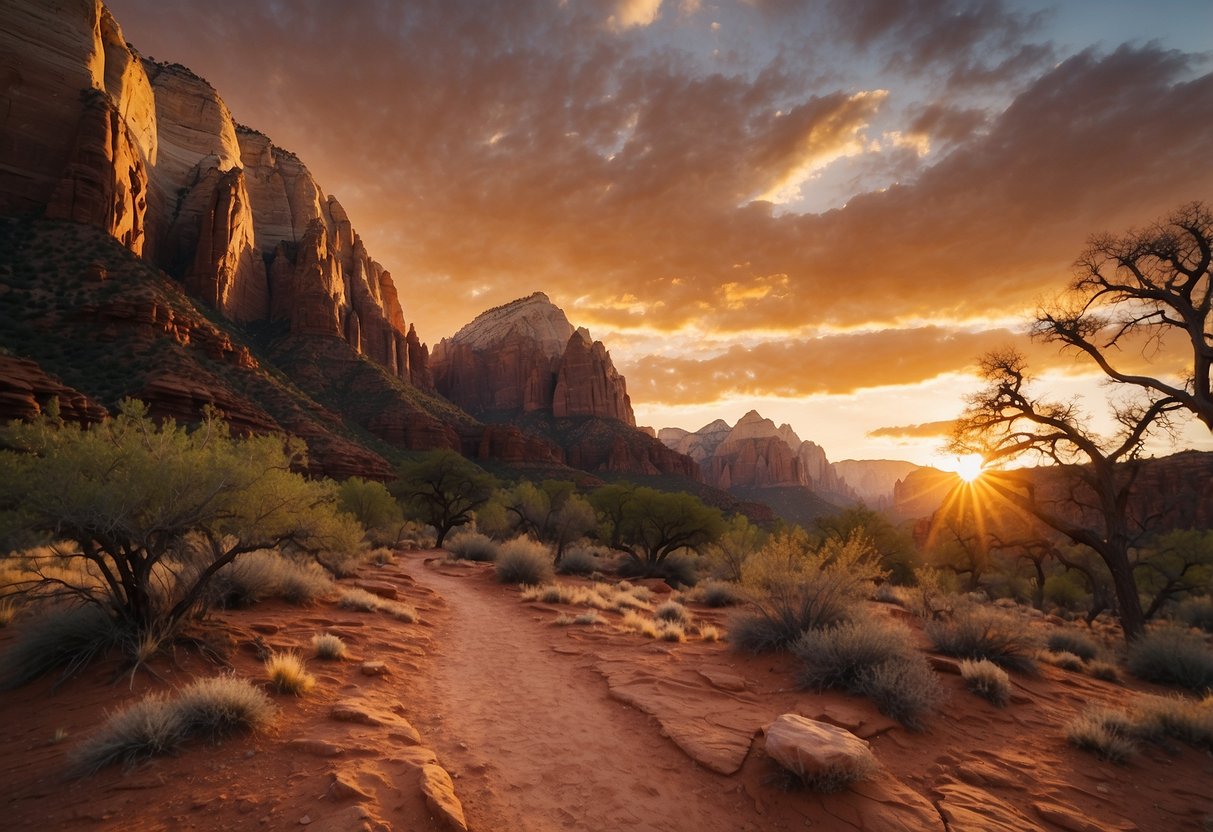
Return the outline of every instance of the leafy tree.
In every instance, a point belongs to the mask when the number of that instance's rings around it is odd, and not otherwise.
[[[1131,515],[1130,502],[1143,442],[1153,427],[1167,425],[1167,416],[1182,406],[1172,398],[1146,402],[1129,401],[1112,407],[1118,430],[1112,437],[1102,437],[1085,427],[1086,417],[1075,402],[1049,402],[1032,396],[1023,356],[1014,351],[989,354],[982,359],[981,372],[987,386],[969,398],[966,409],[958,421],[950,448],[957,453],[981,453],[988,464],[1020,460],[1053,463],[1051,488],[1040,488],[1022,472],[986,470],[982,482],[1013,504],[1065,538],[1098,554],[1111,576],[1121,622],[1127,640],[1134,640],[1143,633],[1145,620],[1129,553],[1144,532]]]
[[[388,488],[414,517],[435,527],[437,534],[436,545],[440,547],[451,530],[472,521],[476,509],[489,501],[496,483],[491,476],[456,452],[446,449],[429,451],[419,459],[401,464],[398,469],[399,479]]]
[[[82,565],[75,573],[60,571],[38,575],[27,589],[97,605],[138,637],[164,638],[177,631],[187,616],[205,608],[207,584],[217,571],[246,552],[289,544],[316,551],[359,547],[362,534],[355,523],[337,511],[331,484],[309,481],[291,469],[302,461],[303,443],[273,435],[231,439],[228,427],[213,411],[193,430],[169,421],[154,423],[142,403],[126,400],[116,417],[86,429],[48,416],[30,423],[10,423],[0,434],[0,506],[28,527],[71,541],[60,554]]]
[[[615,484],[598,489],[590,495],[590,502],[599,516],[601,537],[613,548],[624,553],[650,573],[656,570],[676,551],[683,548],[698,552],[720,537],[726,527],[721,513],[690,494],[665,492],[629,484]]]
[[[896,584],[912,584],[914,567],[919,558],[917,549],[911,536],[904,530],[893,524],[884,514],[860,504],[835,514],[817,519],[816,526],[825,539],[843,542],[856,535],[866,538],[879,554],[881,564],[889,573],[889,578]]]
[[[1213,431],[1213,319],[1210,314],[1213,297],[1210,269],[1213,240],[1213,216],[1206,205],[1198,202],[1183,206],[1152,227],[1120,236],[1094,236],[1076,264],[1076,273],[1068,294],[1058,303],[1039,312],[1033,328],[1038,336],[1074,349],[1090,358],[1113,383],[1142,390],[1154,407],[1169,411],[1174,404],[1188,410]],[[1179,340],[1191,357],[1186,378],[1174,382],[1125,369],[1122,357],[1141,352],[1131,342],[1142,338],[1148,343],[1170,345]]]
[[[558,564],[568,545],[580,539],[595,527],[597,520],[594,510],[584,498],[575,492],[575,483],[548,479],[537,485],[525,480],[498,495],[513,529],[553,545]]]
[[[383,529],[398,526],[402,520],[402,513],[399,505],[385,486],[377,481],[363,479],[359,477],[351,477],[340,484],[337,489],[338,509],[353,516],[368,531]]]
[[[1144,615],[1150,620],[1169,602],[1185,595],[1196,594],[1213,586],[1213,530],[1175,530],[1159,536],[1135,552],[1134,567],[1139,585],[1150,600]]]
[[[742,578],[742,570],[747,559],[764,546],[767,536],[762,528],[751,523],[745,515],[737,514],[729,520],[725,530],[716,541],[708,546],[705,554],[711,564],[715,575],[729,581],[740,582]]]

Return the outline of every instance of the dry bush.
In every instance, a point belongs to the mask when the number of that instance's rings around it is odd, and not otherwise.
[[[122,646],[130,637],[130,633],[125,630],[98,606],[87,604],[51,607],[36,614],[24,616],[17,633],[0,658],[0,689],[12,689],[26,684],[54,670],[63,669],[58,684],[74,675],[95,658],[111,649]]]
[[[1102,758],[1117,763],[1124,762],[1137,750],[1133,737],[1133,724],[1127,713],[1103,707],[1090,707],[1066,725],[1066,737],[1069,742],[1079,748],[1096,754]]]
[[[552,555],[545,545],[524,537],[518,537],[506,542],[500,547],[495,565],[496,577],[501,583],[531,585],[541,584],[553,577]]]
[[[596,625],[602,623],[603,621],[602,617],[596,612],[591,611],[591,612],[579,614],[574,618],[574,623],[581,625]]]
[[[909,631],[902,625],[865,618],[841,623],[827,628],[806,630],[793,645],[793,652],[803,665],[797,679],[801,686],[816,690],[829,688],[843,690],[871,698],[882,712],[912,728],[921,728],[923,716],[938,704],[943,695],[933,670],[912,643]]]
[[[927,622],[925,633],[940,653],[960,658],[973,660],[986,659],[1008,670],[1031,673],[1035,668],[1033,657],[1038,648],[1035,640],[1025,630],[1025,621],[999,609],[970,604],[956,610],[950,620]]]
[[[347,647],[344,641],[338,636],[328,633],[314,635],[311,644],[316,657],[325,660],[341,661],[347,657]]]
[[[395,562],[395,552],[389,548],[383,547],[377,547],[368,554],[367,560],[372,564],[378,566],[386,566]]]
[[[669,600],[664,602],[656,607],[653,614],[655,619],[684,625],[690,623],[691,616],[688,610],[679,602],[673,600]]]
[[[289,603],[307,605],[331,594],[335,585],[322,567],[314,562],[297,562],[274,550],[258,550],[244,555],[217,571],[208,586],[213,604],[227,608],[245,608],[268,598],[281,598]]]
[[[1086,668],[1088,673],[1094,678],[1109,682],[1118,683],[1120,679],[1119,671],[1116,665],[1110,662],[1099,660],[1094,660],[1087,663]]]
[[[1096,659],[1100,652],[1100,648],[1097,642],[1087,634],[1071,629],[1059,629],[1051,632],[1047,637],[1046,644],[1047,650],[1057,653],[1070,653],[1084,661]]]
[[[280,693],[301,696],[315,687],[316,680],[306,669],[300,656],[294,652],[273,652],[264,663],[266,673],[273,688]]]
[[[1082,672],[1085,668],[1083,660],[1078,656],[1069,652],[1055,652],[1051,650],[1044,650],[1037,654],[1038,658],[1046,663],[1071,672]]]
[[[1213,697],[1200,701],[1178,696],[1145,696],[1135,702],[1133,711],[1135,732],[1140,738],[1157,743],[1167,739],[1174,739],[1198,748],[1213,750]]]
[[[1147,632],[1128,646],[1127,664],[1129,672],[1141,679],[1175,685],[1197,692],[1213,689],[1213,653],[1199,636],[1171,627],[1162,627]]]
[[[878,765],[873,757],[868,757],[860,761],[851,760],[845,765],[824,768],[810,774],[799,774],[781,766],[777,770],[774,781],[786,791],[806,791],[825,794],[832,794],[843,790],[852,784],[867,779]]]
[[[362,550],[344,550],[317,553],[315,557],[317,562],[337,578],[344,578],[353,577],[357,572],[369,559],[369,552]]]
[[[699,638],[706,642],[717,642],[721,640],[721,634],[717,627],[709,625],[698,627]]]
[[[961,675],[969,690],[986,699],[999,708],[1004,707],[1010,702],[1011,689],[1009,677],[1006,672],[992,662],[983,659],[978,661],[962,660],[960,664]]]
[[[499,552],[499,547],[496,541],[481,533],[472,531],[465,531],[447,538],[443,547],[448,550],[453,558],[481,562],[492,562],[497,559]]]
[[[660,640],[670,642],[683,643],[686,639],[686,632],[682,624],[672,621],[662,621],[656,625],[657,627],[656,637]]]
[[[891,583],[886,581],[877,586],[872,596],[874,601],[895,605],[907,609],[911,608],[912,600],[912,592],[910,588]]]
[[[259,730],[268,724],[275,710],[265,694],[247,681],[230,677],[216,677],[195,681],[171,698],[162,694],[152,694],[107,718],[106,722],[69,756],[75,774],[88,774],[114,763],[132,764],[146,758],[175,750],[188,739],[194,736],[215,739],[243,730]]]

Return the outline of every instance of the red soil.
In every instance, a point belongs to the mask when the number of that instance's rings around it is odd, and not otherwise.
[[[66,754],[111,711],[152,691],[166,690],[223,669],[185,647],[145,672],[110,683],[114,665],[97,666],[52,692],[52,678],[0,695],[0,827],[7,829],[437,829],[445,827],[419,788],[436,760],[449,772],[472,830],[851,830],[1207,830],[1213,816],[1213,756],[1185,747],[1146,747],[1125,765],[1109,764],[1065,744],[1062,726],[1089,703],[1124,705],[1136,690],[1045,666],[1037,677],[1014,676],[1016,699],[1001,711],[965,690],[958,676],[942,673],[949,700],[921,734],[906,731],[854,696],[797,692],[789,658],[738,656],[725,644],[656,642],[615,629],[618,613],[602,613],[607,625],[557,627],[557,606],[520,602],[517,590],[494,584],[490,568],[434,565],[432,552],[404,554],[386,568],[367,567],[361,577],[391,586],[421,613],[422,621],[409,625],[382,614],[343,611],[328,603],[306,610],[275,602],[215,615],[207,626],[212,641],[227,645],[233,672],[260,681],[259,648],[307,650],[313,634],[332,631],[348,643],[353,658],[339,664],[308,659],[319,684],[307,697],[273,696],[280,711],[269,733],[187,746],[178,756],[155,759],[130,770],[112,768],[86,779],[65,779]],[[785,711],[826,719],[869,739],[883,768],[872,780],[831,796],[784,790],[763,749],[761,728]],[[691,604],[696,620],[724,627],[724,614]],[[384,661],[385,676],[364,675],[362,660]],[[19,621],[0,636],[0,650],[20,626]]]

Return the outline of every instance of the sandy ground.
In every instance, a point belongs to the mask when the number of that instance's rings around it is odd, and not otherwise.
[[[880,830],[1213,830],[1213,755],[1184,747],[1148,747],[1123,766],[1107,763],[1065,745],[1061,727],[1088,703],[1122,704],[1147,686],[1110,684],[1047,666],[1035,677],[1017,676],[1014,702],[1001,711],[964,690],[958,676],[940,673],[950,700],[919,734],[888,721],[862,698],[796,691],[788,658],[738,656],[723,643],[659,643],[618,630],[615,612],[593,627],[556,625],[557,615],[578,610],[520,600],[518,590],[497,585],[488,567],[439,564],[435,552],[402,554],[389,567],[367,567],[353,580],[417,606],[422,620],[409,625],[381,613],[345,612],[328,603],[303,609],[276,602],[213,616],[206,631],[228,656],[224,667],[184,647],[135,676],[112,681],[115,667],[102,663],[52,692],[52,678],[0,695],[0,829],[459,829],[459,813],[472,830]],[[65,778],[67,753],[105,717],[126,702],[220,671],[262,680],[259,652],[267,648],[303,650],[318,631],[339,634],[350,646],[352,659],[339,663],[308,661],[320,684],[305,698],[274,695],[280,712],[266,734],[188,746],[180,754],[82,779]],[[870,781],[829,796],[785,790],[763,748],[762,728],[783,712],[839,723],[869,740],[883,767]],[[691,605],[698,620],[724,627],[725,613]],[[0,633],[0,649],[19,626]]]

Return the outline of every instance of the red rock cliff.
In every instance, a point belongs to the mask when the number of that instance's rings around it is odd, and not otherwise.
[[[0,129],[6,164],[0,167],[0,214],[44,211],[48,217],[92,224],[182,280],[190,292],[237,322],[286,319],[292,331],[340,338],[399,377],[425,389],[431,388],[427,349],[407,325],[391,275],[370,257],[337,199],[326,195],[296,156],[273,146],[263,134],[236,125],[217,91],[183,66],[145,61],[127,45],[119,27],[99,0],[77,0],[51,5],[35,0],[11,0],[5,4],[5,25],[0,28],[0,82],[8,108]]]

